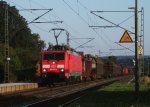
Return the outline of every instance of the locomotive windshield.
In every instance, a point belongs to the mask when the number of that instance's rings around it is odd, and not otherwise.
[[[64,53],[44,53],[44,60],[64,60]]]

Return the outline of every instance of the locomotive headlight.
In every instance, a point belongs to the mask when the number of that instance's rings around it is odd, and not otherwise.
[[[43,72],[46,72],[46,69],[44,69]]]
[[[59,70],[62,72],[64,72],[64,69]]]

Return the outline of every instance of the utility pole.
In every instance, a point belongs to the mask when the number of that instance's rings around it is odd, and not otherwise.
[[[69,32],[67,31],[66,30],[67,40],[67,45],[70,49],[69,39],[70,40],[69,36]]]
[[[142,75],[146,74],[144,72],[144,9],[142,6],[141,11],[141,30],[139,38],[139,51],[138,49],[139,57],[139,71],[140,75],[144,76]]]
[[[135,33],[132,33],[134,32],[128,30],[125,28],[121,26],[119,25],[121,24],[112,23],[114,22],[110,21],[107,19],[99,15],[95,14],[97,12],[123,12],[121,11],[91,11],[91,13],[100,18],[101,19],[102,19],[107,22],[108,22],[113,25],[115,26],[89,26],[92,27],[105,27],[103,28],[109,27],[107,28],[114,27],[118,27],[129,32],[133,34],[135,34],[135,68],[134,72],[135,78],[135,100],[137,100],[139,95],[139,69],[138,65],[139,67],[138,60],[139,62],[138,47],[138,35],[139,37],[138,32],[138,0],[135,0],[135,6],[134,10],[135,16]],[[124,11],[127,12],[134,12],[132,11]],[[142,26],[143,28],[144,31],[144,26]],[[144,14],[143,17],[144,19]]]
[[[150,75],[149,66],[149,59],[147,59],[148,61],[148,70],[147,75],[149,76]]]
[[[135,0],[135,72],[134,70],[135,74],[134,72],[135,76],[135,100],[138,100],[139,94],[139,74],[138,70],[139,72],[138,65],[138,0]]]
[[[5,66],[4,71],[4,82],[7,83],[9,82],[9,63],[10,59],[9,54],[9,41],[8,28],[8,7],[7,2],[5,5],[4,3],[5,9],[5,38],[4,51],[4,59],[5,63],[4,68]]]
[[[139,62],[139,75],[142,76],[144,75],[144,9],[142,6],[141,13],[141,31],[139,37],[139,43],[138,48]]]

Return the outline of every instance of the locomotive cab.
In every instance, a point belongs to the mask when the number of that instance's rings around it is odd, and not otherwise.
[[[66,78],[65,73],[66,73],[65,64],[65,52],[61,51],[54,51],[56,52],[52,51],[44,51],[42,54],[42,65],[41,74],[43,75],[41,75],[43,79],[49,79],[46,81],[57,82],[62,81]]]
[[[66,81],[75,80],[81,78],[82,74],[82,59],[80,55],[77,52],[66,49],[53,49],[49,50],[45,50],[41,52],[41,76],[42,82],[50,83]]]

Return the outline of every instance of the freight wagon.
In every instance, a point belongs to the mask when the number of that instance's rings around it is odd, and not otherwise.
[[[96,58],[96,70],[97,78],[100,79],[104,77],[105,70],[104,67],[104,61],[100,58]]]
[[[105,77],[105,78],[118,76],[122,74],[122,70],[121,66],[120,66],[109,60],[105,60],[104,63],[104,72],[103,77]]]
[[[104,70],[103,77],[105,78],[112,77],[113,73],[113,67],[112,63],[108,60],[104,60]]]
[[[112,61],[113,67],[113,77],[114,77],[122,75],[122,67],[113,62]]]
[[[97,71],[96,66],[96,61],[95,57],[91,56],[93,55],[87,54],[85,56],[84,54],[83,60],[83,64],[84,70],[83,68],[84,72],[83,70],[83,76],[85,80],[92,80],[96,78],[96,73],[97,73],[96,69]]]

